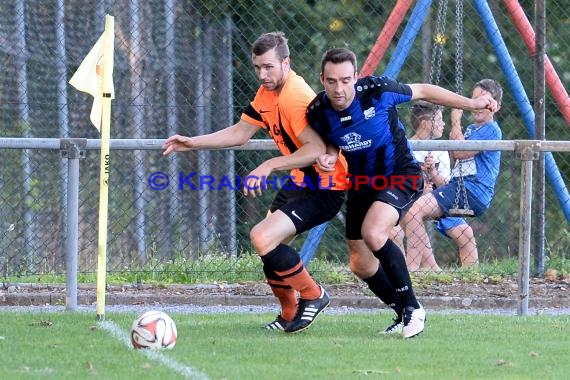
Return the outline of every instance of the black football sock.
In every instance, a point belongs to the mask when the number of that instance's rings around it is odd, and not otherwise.
[[[399,296],[402,307],[411,306],[418,309],[420,306],[413,291],[411,279],[406,264],[405,257],[399,248],[389,239],[383,247],[373,253],[378,258],[383,269],[388,279]]]
[[[400,297],[388,279],[385,273],[381,267],[379,267],[377,272],[372,276],[368,278],[363,280],[368,286],[371,291],[384,303],[391,308],[396,312],[398,316],[401,316],[402,314],[403,307],[400,301]]]

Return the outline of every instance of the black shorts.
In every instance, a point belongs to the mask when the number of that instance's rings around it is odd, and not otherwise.
[[[330,220],[337,215],[340,210],[345,199],[345,191],[337,190],[313,189],[306,187],[298,187],[289,179],[279,191],[272,203],[270,207],[271,212],[278,210],[282,211],[291,219],[295,226],[297,235]]]
[[[346,230],[345,235],[348,240],[358,240],[362,239],[361,227],[368,211],[370,207],[376,200],[391,205],[398,211],[400,218],[422,194],[424,185],[422,177],[411,173],[410,177],[406,175],[405,183],[400,181],[402,175],[398,176],[397,186],[375,189],[371,187],[363,188],[359,190],[350,189],[348,193],[346,220]],[[390,183],[390,176],[387,181]]]

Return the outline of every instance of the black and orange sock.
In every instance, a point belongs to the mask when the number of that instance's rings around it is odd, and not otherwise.
[[[303,265],[299,255],[295,250],[288,246],[280,243],[276,248],[264,256],[262,256],[262,260],[273,268],[275,272],[283,281],[283,282],[299,292],[301,298],[311,300],[320,297],[320,289]]]
[[[275,272],[268,263],[264,263],[263,268],[267,282],[271,289],[274,295],[279,301],[281,308],[281,317],[287,321],[293,321],[297,307],[297,292],[290,286],[285,283]]]

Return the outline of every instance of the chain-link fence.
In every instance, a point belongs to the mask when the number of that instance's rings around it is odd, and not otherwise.
[[[0,4],[0,57],[4,66],[0,76],[0,134],[4,137],[55,138],[100,138],[88,119],[92,99],[67,85],[70,77],[103,31],[105,13],[115,16],[115,96],[111,126],[111,139],[162,139],[174,133],[197,135],[217,130],[236,122],[260,85],[251,66],[250,44],[261,32],[283,30],[289,38],[293,68],[318,91],[320,55],[330,47],[347,46],[356,52],[361,62],[374,61],[371,51],[378,52],[378,35],[390,25],[396,34],[372,72],[379,74],[387,72],[408,83],[431,81],[455,90],[458,78],[467,97],[476,81],[489,77],[499,80],[505,89],[502,110],[496,115],[506,140],[534,138],[532,99],[534,78],[533,59],[517,27],[530,28],[522,20],[511,17],[507,1],[466,1],[462,10],[456,12],[455,1],[401,1],[384,3],[368,1],[146,1],[13,1]],[[238,255],[251,250],[248,239],[249,228],[263,217],[274,193],[252,200],[226,186],[208,191],[171,186],[161,191],[152,190],[147,182],[150,175],[161,171],[174,180],[208,175],[216,179],[242,177],[276,151],[256,150],[201,151],[164,158],[157,149],[112,150],[109,198],[108,270],[137,270],[146,265],[181,258],[189,262],[213,255]],[[56,149],[0,149],[2,172],[0,179],[0,262],[4,276],[64,272],[63,242],[66,229],[67,163]],[[513,152],[503,152],[496,196],[489,211],[479,218],[469,220],[478,243],[480,262],[490,263],[518,256],[520,161]],[[563,185],[569,183],[570,164],[568,154],[553,152],[548,160],[545,216],[546,254],[550,260],[567,260],[570,242]],[[79,271],[96,271],[99,162],[99,151],[88,149],[80,163],[79,228]],[[546,74],[564,84],[570,76],[567,27],[570,12],[558,2],[547,1],[546,50],[554,69]],[[567,95],[558,89],[545,95],[546,140],[569,140]],[[315,255],[340,263],[348,262],[342,217],[332,220]],[[434,232],[431,237],[437,261],[444,267],[458,263],[457,248],[446,238]],[[520,2],[528,18],[533,23],[533,2]],[[408,123],[409,105],[400,106],[401,118]],[[403,17],[401,23],[387,25],[387,20],[399,20],[397,9]],[[410,34],[415,21],[420,25],[417,35]],[[463,64],[458,68],[456,54],[459,50]],[[422,10],[429,10],[424,20]]]

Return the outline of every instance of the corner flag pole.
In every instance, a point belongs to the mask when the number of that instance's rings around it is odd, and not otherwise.
[[[98,256],[96,300],[96,312],[98,320],[105,320],[106,261],[107,235],[108,215],[108,189],[110,169],[110,151],[109,147],[110,133],[111,107],[111,100],[113,96],[113,83],[112,78],[113,70],[114,36],[114,17],[106,14],[105,25],[105,30],[103,40],[103,69],[101,138],[100,169],[100,188],[98,238]]]

